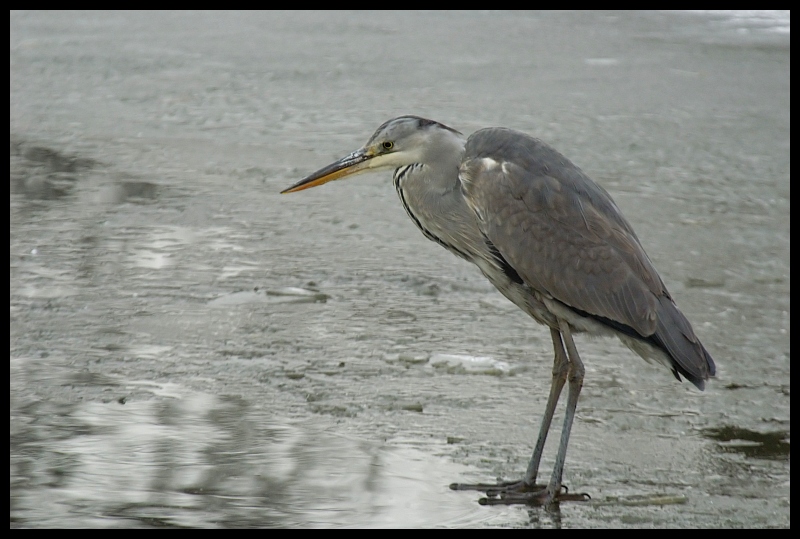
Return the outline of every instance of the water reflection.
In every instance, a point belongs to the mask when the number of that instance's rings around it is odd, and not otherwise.
[[[10,184],[12,194],[20,194],[31,200],[54,200],[62,198],[71,194],[78,180],[77,175],[94,167],[97,163],[93,159],[69,155],[47,147],[26,142],[17,137],[11,137],[11,172]]]
[[[11,522],[23,526],[201,526],[205,527],[282,526],[415,526],[477,523],[476,506],[471,498],[447,495],[447,482],[461,471],[457,466],[411,449],[385,447],[345,438],[307,422],[292,424],[272,416],[269,410],[256,407],[239,398],[187,392],[178,386],[148,382],[128,382],[163,398],[157,400],[90,402],[65,406],[46,401],[21,402],[12,398],[11,473]]]

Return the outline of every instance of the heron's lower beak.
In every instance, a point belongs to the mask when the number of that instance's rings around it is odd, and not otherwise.
[[[364,148],[361,148],[337,161],[311,174],[285,190],[281,191],[281,194],[290,193],[318,186],[331,181],[355,174],[368,169],[369,167],[368,161],[374,156]]]

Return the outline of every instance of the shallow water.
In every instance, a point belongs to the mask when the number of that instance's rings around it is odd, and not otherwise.
[[[11,13],[10,376],[11,526],[212,526],[788,527],[790,522],[789,167],[789,36],[746,22],[733,27],[720,17],[683,14],[437,14],[39,13]],[[704,393],[643,362],[614,340],[577,338],[587,372],[567,461],[564,480],[574,491],[591,493],[589,504],[563,504],[558,511],[478,506],[475,493],[448,491],[449,482],[511,478],[524,471],[547,395],[552,352],[549,334],[500,296],[477,270],[425,239],[405,216],[385,173],[279,197],[281,188],[362,144],[383,120],[408,113],[431,117],[466,132],[491,124],[528,131],[553,144],[611,192],[719,367]],[[542,475],[551,467],[554,448],[547,446]]]

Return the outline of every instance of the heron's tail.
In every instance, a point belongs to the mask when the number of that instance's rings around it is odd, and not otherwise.
[[[673,373],[682,375],[700,389],[704,390],[705,380],[715,375],[715,362],[695,334],[689,322],[677,307],[670,297],[664,295],[659,298],[660,304],[658,310],[656,333],[652,336],[669,355],[672,361]]]

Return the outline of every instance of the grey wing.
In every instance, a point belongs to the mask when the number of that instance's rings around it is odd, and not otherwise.
[[[653,341],[671,357],[676,370],[698,385],[714,371],[713,361],[699,342],[689,323],[677,308],[631,227],[608,194],[561,154],[537,139],[510,130],[494,128],[477,132],[468,141],[459,175],[466,200],[478,217],[479,226],[487,239],[528,285],[547,297],[552,298],[583,315],[590,315],[617,330]]]

